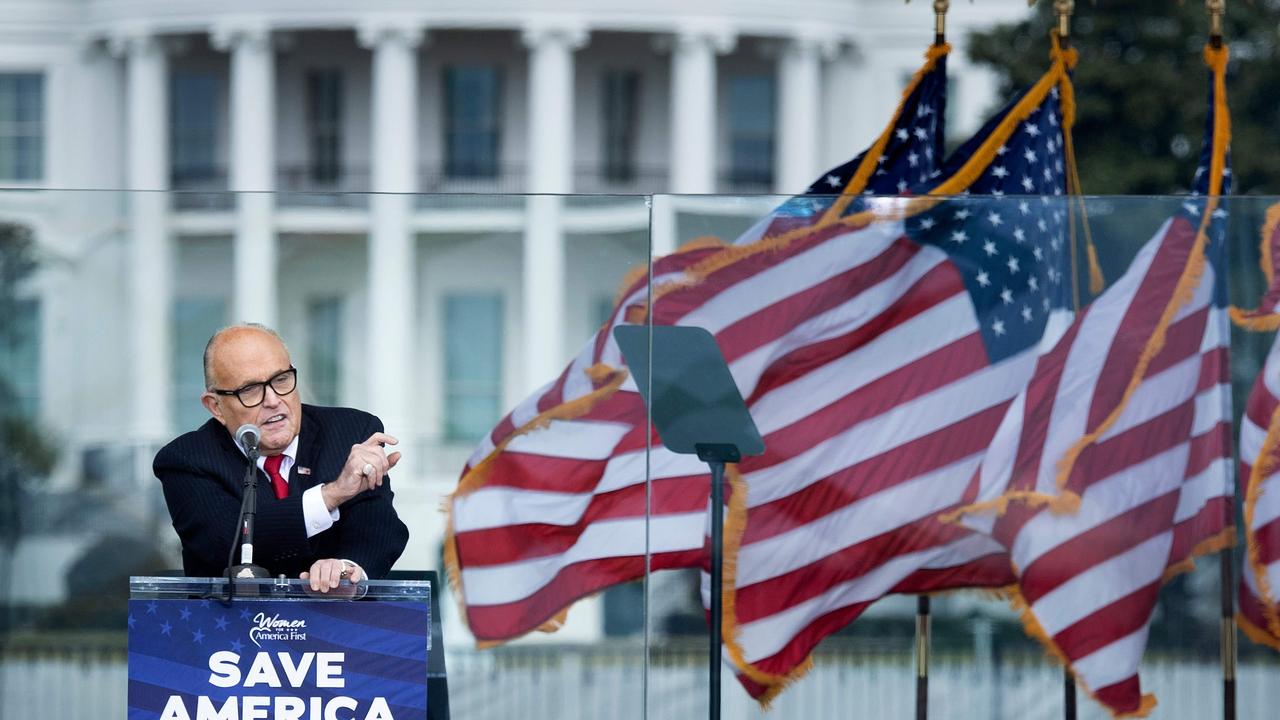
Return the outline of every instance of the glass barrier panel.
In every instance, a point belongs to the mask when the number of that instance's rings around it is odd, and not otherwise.
[[[721,708],[725,717],[914,717],[923,700],[931,718],[1062,718],[1068,686],[1083,718],[1110,717],[1105,704],[1157,702],[1152,718],[1221,717],[1227,673],[1240,717],[1266,712],[1263,685],[1278,656],[1230,625],[1243,578],[1255,569],[1245,551],[1247,480],[1237,467],[1242,419],[1274,335],[1231,325],[1228,307],[1257,308],[1268,279],[1259,268],[1259,239],[1274,198],[1231,197],[1218,204],[1194,197],[939,197],[935,198],[653,197],[655,245],[671,253],[655,259],[650,305],[652,376],[678,375],[688,351],[663,345],[658,326],[700,327],[712,334],[767,449],[730,467],[724,489]],[[651,587],[666,599],[650,606],[649,718],[705,714],[711,683],[706,637],[713,612],[711,515],[694,513],[680,526],[671,499],[691,492],[708,500],[708,467],[662,446],[660,425],[650,455],[655,528],[660,523],[697,552],[680,560],[655,550]],[[665,396],[691,418],[708,398],[691,390]],[[1060,658],[1071,659],[1082,685],[1069,685]]]
[[[621,285],[641,288],[631,301],[644,303],[649,252],[649,202],[644,196],[382,195],[307,192],[306,183],[292,183],[285,194],[0,191],[0,410],[4,423],[0,446],[0,687],[8,714],[42,717],[125,717],[128,579],[182,573],[183,549],[153,463],[164,445],[211,422],[203,355],[212,333],[237,321],[263,322],[278,331],[297,370],[296,396],[308,406],[357,408],[377,415],[402,456],[388,476],[396,512],[409,537],[388,577],[356,585],[370,597],[416,587],[398,582],[430,568],[445,578],[453,567],[460,586],[439,586],[451,706],[455,717],[498,718],[581,706],[584,717],[642,718],[644,665],[644,549],[635,549],[614,577],[627,583],[583,585],[569,560],[552,567],[540,561],[571,547],[590,557],[594,540],[574,537],[565,513],[610,512],[583,489],[540,510],[536,501],[493,511],[485,497],[540,499],[565,480],[564,467],[592,459],[575,452],[550,469],[537,467],[547,450],[524,445],[546,409],[571,402],[612,379],[592,371],[595,333],[611,314]],[[264,505],[275,501],[266,474],[261,474],[255,558],[273,572]],[[642,450],[633,451],[628,512],[634,527],[644,528]],[[217,594],[218,581],[147,580],[157,593]],[[340,473],[299,458],[288,482],[330,482]],[[509,452],[492,475],[471,472],[500,446]],[[570,380],[540,407],[544,385],[564,374]],[[571,612],[556,634],[536,631],[571,605]],[[289,593],[296,593],[304,565],[290,568]],[[234,516],[219,529],[227,542],[237,533]],[[337,524],[359,517],[359,510],[342,508]],[[463,483],[447,515],[439,510]]]

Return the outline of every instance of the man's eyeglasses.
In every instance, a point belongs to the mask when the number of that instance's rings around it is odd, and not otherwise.
[[[277,396],[285,396],[296,390],[297,368],[292,367],[279,373],[264,382],[251,383],[234,390],[211,389],[214,394],[222,396],[235,396],[245,408],[252,408],[261,405],[265,399],[265,388],[269,385]]]

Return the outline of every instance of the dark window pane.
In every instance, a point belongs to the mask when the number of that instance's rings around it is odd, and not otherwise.
[[[459,294],[446,297],[444,310],[446,395],[445,400],[445,434],[447,439],[471,442],[481,437],[490,430],[499,418],[501,399],[502,337],[503,302],[500,294]]]
[[[177,298],[173,306],[173,353],[171,370],[173,378],[172,413],[177,429],[184,432],[202,425],[210,417],[199,400],[205,389],[203,373],[203,352],[208,339],[225,324],[225,302],[219,298]]]
[[[500,137],[500,71],[495,66],[454,66],[445,69],[446,118],[445,129],[446,175],[460,178],[497,177]]]
[[[197,185],[215,178],[217,174],[216,161],[218,105],[218,85],[216,76],[211,72],[174,72],[172,80],[171,119],[172,179],[176,187]]]
[[[768,75],[742,75],[729,78],[728,101],[730,179],[734,184],[769,185],[773,182],[774,164],[774,78]]]
[[[636,174],[636,147],[640,77],[638,71],[608,71],[604,77],[604,176],[610,181],[629,181],[634,179]]]
[[[309,132],[309,171],[312,180],[318,183],[336,183],[342,176],[343,86],[343,76],[340,69],[319,69],[310,71],[307,76],[307,97]]]
[[[37,73],[0,73],[0,180],[39,181],[44,176],[44,76]]]
[[[340,396],[341,356],[343,329],[342,315],[343,303],[341,297],[314,298],[307,305],[307,349],[308,367],[306,371],[307,385],[311,396],[306,401],[322,405],[338,405]]]
[[[4,408],[3,414],[33,421],[38,417],[40,402],[40,305],[38,300],[25,299],[14,302],[12,317],[0,318],[0,407]]]

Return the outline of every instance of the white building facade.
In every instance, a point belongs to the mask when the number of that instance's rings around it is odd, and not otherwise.
[[[414,533],[403,567],[436,567],[442,527],[437,500],[451,489],[475,440],[508,408],[554,376],[601,320],[623,275],[651,252],[662,253],[698,233],[697,213],[745,207],[708,198],[657,198],[650,208],[644,193],[798,193],[821,171],[860,152],[883,126],[933,35],[932,9],[891,0],[819,0],[712,2],[523,1],[297,0],[0,0],[0,188],[0,221],[20,223],[34,231],[42,269],[22,285],[22,309],[0,363],[27,412],[65,452],[51,488],[76,492],[126,447],[125,474],[147,489],[152,448],[203,421],[199,354],[211,330],[240,319],[272,324],[289,340],[308,402],[358,406],[377,413],[406,446],[406,463],[396,477],[397,503]],[[1021,18],[1028,11],[1020,0],[955,5],[950,18],[950,134],[970,133],[997,102],[993,77],[968,66],[963,47],[971,30]],[[599,627],[599,608],[588,612],[588,627]]]

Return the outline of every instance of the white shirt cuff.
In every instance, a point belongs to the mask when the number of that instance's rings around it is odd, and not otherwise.
[[[329,529],[338,519],[340,514],[338,509],[332,511],[328,510],[321,491],[322,487],[318,485],[304,491],[302,498],[304,517],[308,538],[312,537]]]

